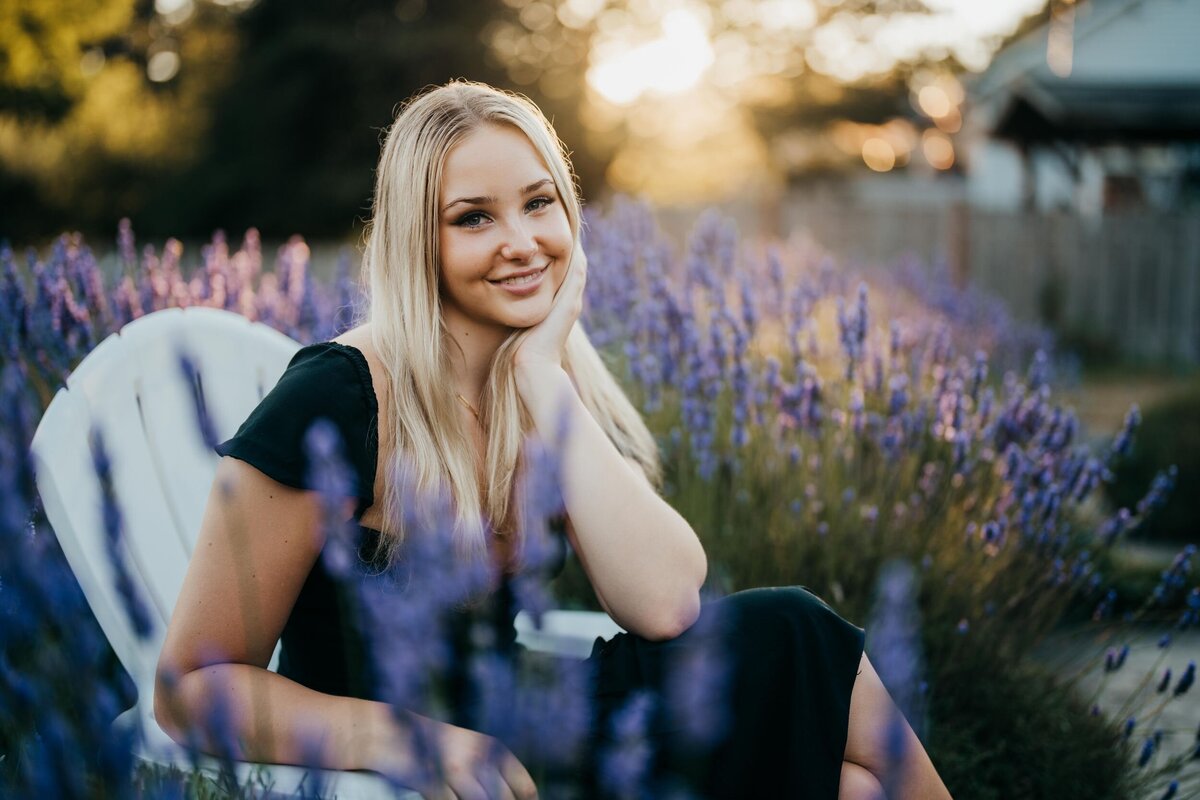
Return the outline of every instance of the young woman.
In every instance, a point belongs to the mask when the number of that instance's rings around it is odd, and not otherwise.
[[[503,744],[467,727],[413,713],[404,728],[373,692],[362,655],[371,643],[349,620],[322,552],[331,545],[322,530],[317,492],[307,490],[304,434],[318,417],[335,423],[358,485],[342,510],[364,535],[366,557],[390,565],[422,531],[406,515],[395,465],[402,458],[415,485],[448,488],[454,506],[456,558],[490,565],[499,588],[522,569],[521,525],[514,496],[524,435],[555,443],[563,420],[568,434],[558,445],[564,533],[606,611],[628,632],[593,649],[599,728],[636,689],[660,691],[669,662],[692,645],[701,615],[723,614],[731,672],[724,697],[701,701],[729,707],[726,735],[690,767],[695,794],[714,797],[875,798],[883,785],[898,787],[896,797],[926,800],[950,797],[915,734],[903,723],[904,758],[892,768],[882,731],[897,710],[863,650],[864,634],[802,587],[751,589],[700,605],[707,558],[692,528],[659,496],[659,462],[651,434],[578,326],[588,266],[581,246],[581,205],[566,153],[543,114],[525,97],[458,80],[410,99],[389,130],[382,150],[363,267],[369,303],[359,324],[332,341],[300,348],[274,389],[225,444],[196,547],[159,660],[154,712],[167,733],[181,742],[194,732],[211,748],[202,720],[215,703],[226,703],[242,759],[377,771],[406,781],[414,774],[413,730],[435,737],[444,758],[441,783],[415,786],[425,797],[530,798],[538,795],[529,771]],[[265,669],[277,641],[283,640],[278,674]],[[669,729],[657,733],[663,754],[675,752]],[[511,634],[512,606],[500,612]]]

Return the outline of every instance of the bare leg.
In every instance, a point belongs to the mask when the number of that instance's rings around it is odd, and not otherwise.
[[[845,760],[865,768],[882,784],[889,784],[887,744],[884,738],[888,722],[899,710],[864,652],[852,692]],[[903,721],[903,732],[905,739],[904,755],[897,775],[892,777],[891,785],[899,787],[898,795],[887,800],[951,800],[951,795],[936,771],[927,753],[908,723]],[[843,770],[843,785],[847,773]]]
[[[883,796],[883,790],[880,783],[871,772],[864,767],[849,761],[843,761],[843,765],[839,789],[838,800],[881,800]]]

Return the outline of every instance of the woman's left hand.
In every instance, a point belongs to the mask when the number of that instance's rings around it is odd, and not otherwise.
[[[514,355],[514,367],[521,368],[545,366],[561,367],[567,339],[581,313],[586,282],[586,261],[582,258],[572,258],[568,265],[567,273],[555,296],[550,310],[546,318],[532,327]]]

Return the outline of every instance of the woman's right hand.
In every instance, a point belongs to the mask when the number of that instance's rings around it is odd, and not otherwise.
[[[386,741],[378,743],[372,761],[374,770],[418,791],[425,800],[538,800],[537,788],[529,772],[503,743],[493,737],[409,712],[405,715],[436,743],[441,760],[442,772],[440,781],[432,765],[426,770],[419,769],[413,757],[412,733],[393,723]]]

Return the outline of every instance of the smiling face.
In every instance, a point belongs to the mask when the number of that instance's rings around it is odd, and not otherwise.
[[[531,327],[546,318],[555,294],[564,278],[574,244],[567,215],[548,168],[523,132],[509,125],[487,124],[473,131],[448,152],[444,163],[438,204],[440,257],[439,286],[444,318],[452,331],[476,331],[488,338],[507,335],[514,328]]]

